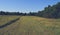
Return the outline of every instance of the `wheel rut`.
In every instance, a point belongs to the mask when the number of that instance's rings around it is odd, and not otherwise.
[[[20,18],[20,17],[13,20],[11,20],[11,21],[4,24],[5,25],[0,26],[0,29],[6,27],[7,27],[7,26],[12,24],[20,19]]]

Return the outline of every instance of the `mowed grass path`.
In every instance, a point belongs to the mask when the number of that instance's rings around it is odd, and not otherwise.
[[[22,16],[19,20],[8,26],[2,29],[0,29],[0,35],[60,35],[60,19],[50,19],[38,17],[32,16]]]

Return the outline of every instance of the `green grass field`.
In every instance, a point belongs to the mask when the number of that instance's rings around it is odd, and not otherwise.
[[[8,27],[5,27],[1,29],[0,30],[0,35],[60,35],[60,19],[51,19],[39,17],[33,16],[20,16],[22,17],[18,16],[1,16],[0,19],[0,25],[3,25],[5,23],[15,19],[19,17],[20,17],[20,19],[12,24],[7,26]],[[3,17],[3,18],[2,19],[2,17]],[[8,19],[8,20],[7,21],[7,19]],[[2,22],[2,20],[3,20],[3,21]]]

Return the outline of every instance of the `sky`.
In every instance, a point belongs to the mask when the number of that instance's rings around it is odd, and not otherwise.
[[[49,5],[53,5],[57,3],[58,2],[60,2],[60,0],[0,0],[0,11],[4,11],[15,12],[21,12],[25,13],[26,11],[26,13],[31,12],[35,12],[43,10],[45,10],[43,9]]]

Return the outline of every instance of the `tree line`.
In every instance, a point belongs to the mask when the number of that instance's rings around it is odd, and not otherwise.
[[[17,15],[28,16],[36,16],[37,13],[34,12],[26,13],[14,12],[10,12],[0,11],[0,15]]]
[[[50,6],[52,5],[48,5],[48,6],[44,8],[44,10],[36,12],[25,13],[13,12],[8,12],[0,11],[0,15],[17,15],[30,16],[36,16],[48,18],[60,18],[60,2],[57,3],[57,4]]]
[[[39,16],[49,18],[60,18],[60,2],[58,2],[57,4],[50,6],[49,4],[47,8],[46,6],[43,11],[40,11],[38,12]]]

